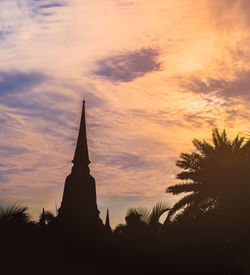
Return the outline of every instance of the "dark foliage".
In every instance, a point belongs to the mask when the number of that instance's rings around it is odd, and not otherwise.
[[[224,130],[221,134],[216,128],[213,132],[213,144],[203,141],[193,140],[196,150],[190,154],[181,154],[181,160],[176,163],[184,171],[177,175],[177,179],[183,180],[181,184],[168,187],[167,192],[174,194],[187,194],[171,208],[165,203],[157,203],[151,211],[141,208],[136,208],[129,209],[125,218],[125,223],[117,226],[113,232],[100,227],[95,231],[84,230],[83,224],[87,225],[85,217],[78,217],[84,221],[78,228],[75,223],[65,225],[59,215],[55,216],[49,211],[43,211],[37,223],[31,221],[26,207],[14,206],[7,208],[0,208],[1,260],[1,271],[5,274],[99,274],[105,273],[114,274],[216,274],[224,275],[241,274],[250,274],[250,266],[249,261],[250,255],[249,218],[250,202],[249,197],[250,187],[250,142],[238,137],[232,140],[228,139]],[[168,213],[167,219],[163,225],[159,220],[164,213]]]
[[[205,141],[192,140],[196,150],[190,154],[181,154],[181,160],[177,161],[177,165],[185,171],[178,174],[177,178],[183,181],[183,183],[168,187],[166,191],[174,195],[184,193],[188,193],[173,206],[168,215],[166,223],[170,221],[175,212],[179,213],[176,218],[179,219],[187,215],[195,217],[201,216],[207,213],[215,212],[221,218],[230,218],[230,223],[249,222],[248,214],[250,207],[250,141],[238,136],[232,140],[228,140],[225,130],[221,133],[215,128],[212,133],[213,145]],[[182,209],[182,212],[177,212]]]

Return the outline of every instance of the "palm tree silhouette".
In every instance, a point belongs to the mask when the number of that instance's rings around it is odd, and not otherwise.
[[[181,153],[181,160],[176,161],[176,165],[184,170],[177,175],[177,179],[184,180],[181,184],[174,185],[167,188],[166,192],[175,195],[185,193],[189,193],[178,201],[171,209],[168,213],[165,223],[170,222],[172,216],[182,209],[183,212],[176,216],[188,215],[199,216],[217,209],[219,209],[223,215],[230,215],[231,217],[242,216],[248,212],[250,208],[249,198],[250,194],[250,140],[243,137],[236,136],[233,140],[228,140],[225,129],[220,134],[217,128],[212,130],[212,137],[213,145],[204,140],[193,139],[193,143],[195,150],[191,154]]]
[[[18,225],[30,223],[30,217],[27,211],[28,211],[28,208],[26,207],[22,207],[18,205],[14,205],[6,208],[0,207],[0,226],[11,225],[15,226]]]

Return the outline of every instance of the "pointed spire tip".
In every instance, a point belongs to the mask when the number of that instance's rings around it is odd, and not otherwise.
[[[87,142],[86,130],[85,113],[85,100],[83,100],[82,112],[81,117],[80,125],[77,142],[75,152],[74,157],[72,161],[75,164],[87,165],[88,166],[90,162],[89,160]]]

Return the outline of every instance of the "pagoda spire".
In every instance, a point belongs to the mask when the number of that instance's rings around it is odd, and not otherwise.
[[[110,224],[109,213],[109,209],[107,209],[106,217],[105,226],[106,231],[111,232],[112,232],[112,230]]]
[[[99,211],[97,207],[96,196],[96,190],[95,179],[91,176],[89,167],[88,166],[90,162],[88,152],[86,131],[85,110],[85,101],[83,101],[82,111],[79,132],[73,160],[72,159],[73,165],[71,172],[66,178],[64,188],[62,200],[60,208],[58,210],[58,216],[60,221],[66,225],[70,225],[69,227],[90,232],[92,233],[104,226],[99,216]]]
[[[75,152],[74,157],[72,161],[75,166],[88,166],[90,162],[88,152],[87,140],[86,129],[85,110],[85,100],[83,100],[82,111],[81,117],[80,126]]]

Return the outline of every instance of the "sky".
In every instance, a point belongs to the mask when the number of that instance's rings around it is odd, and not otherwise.
[[[82,99],[86,100],[86,119],[91,173],[96,181],[98,205],[103,221],[108,207],[112,226],[123,222],[128,207],[143,207],[150,208],[160,200],[172,205],[178,198],[165,193],[166,186],[178,183],[175,177],[180,170],[174,165],[181,152],[193,152],[193,138],[211,140],[212,128],[226,129],[230,137],[237,135],[248,135],[250,112],[250,2],[246,0],[135,0],[81,0],[0,0],[0,7],[0,205],[4,206],[18,203],[28,207],[33,218],[37,219],[43,208],[55,212],[55,208],[60,206],[65,179],[71,170],[81,113]]]

